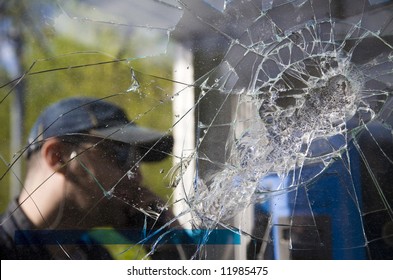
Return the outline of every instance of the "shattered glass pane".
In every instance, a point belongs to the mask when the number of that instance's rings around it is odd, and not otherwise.
[[[174,136],[174,147],[165,160],[155,163],[142,163],[152,150],[144,149],[140,159],[106,188],[83,161],[77,161],[99,186],[100,202],[85,213],[79,224],[97,219],[91,215],[99,204],[118,200],[129,217],[123,224],[124,212],[118,211],[118,219],[102,212],[103,224],[92,227],[87,234],[88,238],[108,249],[113,258],[221,259],[393,259],[393,192],[391,188],[393,147],[392,137],[393,1],[387,0],[241,0],[59,1],[0,1],[1,15],[0,25],[1,117],[5,124],[1,131],[2,142],[0,147],[1,165],[1,210],[6,209],[10,198],[32,187],[25,185],[24,165],[27,135],[36,118],[46,106],[67,96],[91,96],[115,103],[125,109],[131,121]],[[71,233],[51,225],[50,232],[37,232],[48,237],[48,244],[62,258],[75,256],[69,247],[87,233],[76,230]],[[133,199],[121,190],[121,182],[136,179],[140,167],[144,178]],[[9,221],[20,208],[19,204],[2,222]]]
[[[197,145],[199,167],[190,206],[197,227],[212,229],[219,227],[231,228],[248,239],[247,258],[335,258],[391,258],[392,249],[389,243],[392,233],[385,230],[391,223],[391,201],[387,184],[380,184],[381,177],[376,175],[366,151],[375,143],[375,150],[382,150],[386,145],[382,145],[373,136],[377,130],[389,142],[391,132],[382,132],[389,124],[383,114],[390,114],[391,32],[392,22],[390,1],[380,2],[364,1],[354,8],[350,1],[261,1],[230,2],[221,18],[205,18],[190,6],[189,12],[200,19],[228,47],[221,62],[197,80],[201,89],[201,96],[197,104],[199,115]],[[391,163],[387,152],[382,152],[379,161],[386,159],[383,169],[388,170]],[[370,200],[370,189],[374,189],[373,194],[380,207],[369,212],[368,207],[377,203]],[[386,217],[379,225],[369,217],[377,214]],[[219,156],[214,153],[218,150],[217,137],[225,145]],[[218,126],[227,128],[225,136],[216,130]],[[210,100],[212,104],[207,110],[203,100]]]

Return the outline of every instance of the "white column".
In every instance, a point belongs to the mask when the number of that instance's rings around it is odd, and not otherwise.
[[[178,82],[174,82],[173,115],[173,134],[175,141],[173,152],[174,154],[174,166],[178,165],[182,163],[186,170],[179,169],[181,178],[174,193],[174,211],[176,216],[189,209],[185,201],[185,197],[189,194],[193,187],[193,183],[195,174],[195,159],[188,161],[194,154],[195,150],[195,119],[194,108],[195,104],[194,81],[193,53],[182,44],[176,44],[174,47],[174,57],[175,57],[173,73],[173,79]],[[179,221],[184,228],[190,228],[191,215],[189,213],[179,217]]]

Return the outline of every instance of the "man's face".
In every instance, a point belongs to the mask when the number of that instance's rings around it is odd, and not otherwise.
[[[112,141],[104,140],[100,141],[85,142],[77,145],[77,149],[70,155],[72,159],[70,163],[72,172],[68,176],[71,183],[70,194],[73,200],[80,211],[84,211],[86,215],[81,222],[81,224],[93,224],[90,226],[98,226],[113,225],[125,223],[126,216],[133,208],[133,204],[136,202],[142,179],[138,165],[138,156],[135,150],[132,146],[123,143]]]

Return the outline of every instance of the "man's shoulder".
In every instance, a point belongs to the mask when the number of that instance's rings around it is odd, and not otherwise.
[[[4,260],[5,259],[16,259],[15,250],[13,239],[13,236],[7,231],[5,227],[7,222],[7,217],[9,216],[4,213],[0,215],[0,259]]]

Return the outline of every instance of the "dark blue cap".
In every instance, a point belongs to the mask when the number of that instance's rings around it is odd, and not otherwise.
[[[163,159],[171,152],[173,145],[173,139],[170,135],[159,132],[155,130],[141,127],[129,121],[125,112],[119,107],[113,104],[100,99],[84,97],[74,97],[62,100],[48,107],[38,118],[32,129],[28,138],[28,142],[27,155],[38,149],[44,140],[53,137],[80,135],[87,135],[121,142],[133,145],[139,149],[144,161],[157,161]]]

